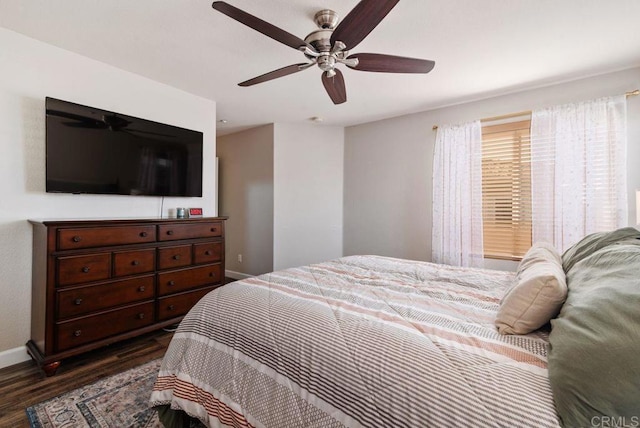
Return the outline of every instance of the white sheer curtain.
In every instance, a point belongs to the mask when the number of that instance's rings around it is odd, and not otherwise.
[[[453,126],[440,126],[437,132],[433,168],[433,215],[432,238],[432,262],[460,266],[483,267],[482,196],[482,133],[480,121],[475,121],[470,123]]]
[[[533,242],[546,241],[554,244],[559,250],[563,251],[589,233],[611,230],[627,225],[626,152],[626,96],[619,96],[543,109],[532,112],[531,134],[532,206]]]

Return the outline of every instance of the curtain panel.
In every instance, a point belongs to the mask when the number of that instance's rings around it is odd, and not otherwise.
[[[437,132],[433,168],[433,212],[432,235],[432,262],[458,266],[483,267],[482,178],[482,132],[480,120],[469,123],[452,126],[448,125],[440,126]]]
[[[626,96],[610,97],[581,103],[569,104],[533,111],[531,125],[532,217],[533,227],[532,234],[533,242],[544,241],[551,243],[560,250],[564,251],[587,234],[615,229],[627,225],[626,152],[627,148],[626,129]]]

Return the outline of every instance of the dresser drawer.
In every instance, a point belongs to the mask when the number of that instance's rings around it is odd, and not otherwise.
[[[113,253],[113,268],[114,276],[118,277],[149,272],[153,272],[155,269],[155,248],[149,249],[117,252]]]
[[[192,292],[188,292],[159,299],[158,304],[158,315],[159,321],[162,321],[184,315],[205,295],[218,286],[201,289]]]
[[[163,241],[197,238],[217,237],[222,236],[223,228],[222,222],[200,222],[190,224],[186,223],[174,224],[163,224],[158,226],[158,240]]]
[[[158,273],[158,295],[165,295],[179,292],[209,284],[211,285],[220,283],[222,279],[221,264],[206,265],[201,267],[177,270],[168,272]]]
[[[210,242],[208,243],[194,244],[194,263],[197,264],[209,263],[218,261],[222,260],[223,250],[224,247],[222,242]]]
[[[57,351],[62,351],[122,333],[144,327],[153,324],[154,320],[154,302],[149,302],[78,319],[70,321],[58,323],[56,326],[57,334]]]
[[[190,265],[191,261],[192,249],[191,245],[183,245],[185,246],[166,247],[158,249],[158,259],[159,269],[163,269],[176,268]]]
[[[62,229],[58,231],[58,240],[57,245],[59,250],[63,250],[104,246],[130,244],[152,242],[156,241],[156,229],[154,225],[141,225],[137,226],[114,226],[94,228],[76,228]]]
[[[57,292],[58,319],[63,319],[86,314],[91,312],[95,312],[144,300],[153,299],[154,295],[154,275],[147,275],[147,276],[131,279],[98,284],[90,286],[64,289]]]
[[[68,285],[101,280],[110,278],[111,269],[111,253],[100,253],[91,255],[60,257],[57,259],[58,269],[58,284],[63,286]]]

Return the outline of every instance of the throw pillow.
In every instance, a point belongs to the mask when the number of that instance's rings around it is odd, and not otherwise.
[[[548,243],[537,243],[526,253],[519,265],[514,285],[508,290],[502,300],[495,322],[496,327],[501,334],[525,334],[533,331],[545,325],[558,314],[567,296],[567,287],[559,253]]]

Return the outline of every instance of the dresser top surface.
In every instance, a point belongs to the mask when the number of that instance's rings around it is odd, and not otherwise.
[[[35,225],[40,224],[47,226],[69,226],[88,225],[123,224],[158,223],[169,222],[173,223],[180,222],[189,223],[213,221],[223,221],[229,218],[221,215],[217,217],[197,217],[188,218],[162,217],[110,218],[87,218],[69,219],[29,219],[28,222]]]

